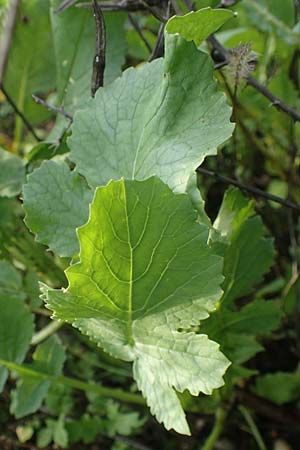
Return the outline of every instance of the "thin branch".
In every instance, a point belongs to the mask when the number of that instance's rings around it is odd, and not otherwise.
[[[157,39],[155,45],[151,54],[148,61],[150,62],[158,58],[159,57],[163,56],[164,46],[164,37],[165,23],[161,23],[158,33]]]
[[[300,121],[300,112],[297,111],[290,107],[279,98],[272,93],[268,88],[257,81],[257,80],[250,76],[249,75],[246,79],[248,85],[253,87],[265,97],[271,101],[272,106],[275,106],[276,108],[290,116],[294,121]],[[223,61],[218,60],[217,63],[224,62],[224,64],[229,61],[229,53],[227,49],[212,35],[207,40],[210,44],[216,54],[212,54],[213,59],[217,55],[223,59]]]
[[[158,11],[156,7],[158,2],[152,1],[148,1],[141,0],[131,1],[122,1],[115,3],[110,2],[98,3],[101,8],[103,12],[112,11],[116,11],[114,12],[121,11],[134,12],[141,11],[148,11],[161,22],[165,22],[165,19]],[[80,2],[75,5],[76,7],[81,8],[86,8],[93,9],[93,2]]]
[[[124,2],[112,3],[114,2],[109,2],[101,3],[100,5],[103,12],[110,11],[127,11],[132,12],[139,11],[143,11],[147,10],[147,6],[146,6],[139,1],[133,2],[126,2],[122,1]],[[93,7],[93,3],[91,2],[81,2],[74,5],[78,8],[85,8],[92,9]]]
[[[182,15],[182,14],[181,10],[177,4],[176,0],[171,0],[171,4],[176,15]]]
[[[8,370],[19,373],[21,375],[32,377],[42,380],[47,380],[52,383],[59,384],[87,392],[94,392],[105,398],[112,398],[117,400],[135,404],[144,406],[146,403],[143,397],[139,394],[132,393],[118,388],[105,387],[101,385],[91,382],[85,382],[79,379],[63,376],[52,375],[36,368],[25,364],[19,364],[9,361],[0,359],[0,365],[5,366]]]
[[[262,450],[267,450],[266,446],[259,430],[248,409],[242,405],[241,406],[240,404],[239,409],[250,429],[259,449]]]
[[[64,324],[64,322],[51,320],[46,326],[33,335],[32,339],[31,340],[31,345],[35,346],[39,344],[45,340],[50,336],[51,336],[59,330]]]
[[[164,52],[164,34],[166,23],[170,17],[171,13],[171,0],[169,0],[168,3],[167,8],[166,15],[163,19],[161,24],[159,30],[155,46],[153,49],[152,53],[150,56],[148,61],[150,62],[159,57],[163,56]]]
[[[280,204],[286,207],[291,208],[295,210],[300,211],[300,205],[297,204],[290,201],[274,195],[261,190],[257,188],[246,185],[242,183],[237,180],[221,175],[217,172],[208,170],[201,167],[198,167],[195,171],[201,174],[213,177],[222,182],[231,185],[238,187],[240,189],[252,194]]]
[[[18,7],[20,0],[10,0],[8,10],[5,15],[4,21],[2,27],[2,32],[0,38],[0,85],[2,84],[3,80],[9,52],[11,45],[14,27],[17,13]]]
[[[226,8],[234,5],[240,1],[241,0],[221,0],[219,4],[218,3],[217,8]]]
[[[22,120],[25,125],[29,131],[38,142],[42,141],[36,133],[33,127],[25,116],[20,110],[14,101],[10,96],[4,87],[2,83],[2,86],[0,83],[0,87],[9,104],[10,104],[14,111]]]
[[[212,450],[214,449],[217,442],[224,429],[225,423],[227,416],[227,411],[221,407],[216,410],[215,417],[215,422],[210,434],[209,435],[204,444],[201,448],[201,450]]]
[[[62,12],[76,3],[77,0],[64,0],[54,11],[54,13],[60,13]]]
[[[34,95],[32,95],[32,96],[36,103],[41,105],[45,107],[49,110],[62,115],[66,118],[71,122],[73,121],[73,117],[71,113],[66,112],[63,108],[55,106],[50,104],[38,97]]]
[[[103,86],[104,80],[105,61],[106,47],[106,33],[104,17],[102,10],[99,4],[96,0],[93,0],[93,10],[95,19],[96,31],[96,51],[93,63],[92,82],[91,89],[91,93],[92,97],[94,97],[98,89]]]
[[[149,42],[145,36],[138,22],[132,13],[129,12],[128,15],[129,20],[136,31],[139,35],[142,40],[150,53],[152,53],[152,48]]]
[[[247,77],[247,84],[253,87],[258,91],[264,96],[270,100],[273,106],[290,116],[294,121],[300,121],[300,112],[297,111],[290,107],[277,97],[263,85],[260,83],[255,79],[251,77]]]
[[[184,0],[184,2],[187,8],[191,11],[195,10],[194,9],[194,6],[192,0]]]
[[[141,0],[141,3],[145,6],[146,10],[147,10],[156,18],[163,23],[166,22],[167,22],[168,18],[165,17],[160,14],[155,7],[152,6],[149,1]],[[172,0],[169,0],[168,4],[168,8],[169,10],[169,5],[171,1]]]

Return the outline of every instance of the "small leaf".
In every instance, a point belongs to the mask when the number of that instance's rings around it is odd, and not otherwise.
[[[12,394],[12,401],[10,411],[16,418],[20,418],[37,411],[40,407],[47,394],[50,384],[50,382],[46,380],[40,380],[35,377],[26,376],[22,376],[18,381],[16,390]],[[33,355],[33,361],[32,368],[51,375],[61,375],[63,365],[65,358],[65,353],[61,343],[57,336],[53,336],[37,347]]]
[[[58,163],[51,161],[46,161],[28,177],[28,183],[23,187],[24,203],[24,207],[26,214],[25,220],[26,224],[36,235],[37,241],[48,245],[50,249],[62,256],[71,256],[79,252],[79,248],[78,240],[76,234],[76,228],[86,222],[88,218],[88,210],[89,204],[92,198],[92,192],[87,186],[83,178],[75,172],[71,172],[65,163]]]
[[[183,16],[174,16],[167,22],[166,31],[170,34],[175,34],[177,33],[183,37],[186,41],[194,41],[197,47],[213,33],[217,31],[221,26],[235,15],[232,11],[225,9],[213,9],[208,7],[199,10],[195,12],[191,12]]]
[[[139,413],[131,411],[132,412],[123,412],[120,408],[120,404],[113,401],[107,401],[107,420],[106,427],[108,436],[113,437],[118,434],[120,435],[127,436],[134,433],[145,421],[139,417]]]
[[[291,373],[287,372],[275,372],[277,373],[268,374],[257,377],[254,389],[253,389],[256,394],[266,398],[271,401],[279,405],[295,401],[300,399],[300,373],[298,372]]]
[[[224,294],[221,302],[227,305],[232,305],[235,300],[242,296],[249,294],[255,285],[259,283],[265,273],[269,270],[274,258],[274,250],[273,239],[266,237],[266,230],[260,217],[255,215],[252,202],[247,202],[241,193],[235,188],[230,188],[225,195],[219,214],[213,226],[220,231],[227,246],[224,255],[224,268],[223,273],[225,277],[225,281],[223,284]]]
[[[34,330],[33,317],[22,300],[18,298],[11,298],[0,292],[0,309],[1,313],[0,318],[0,360],[14,362],[19,364],[22,363],[28,350],[31,338]],[[1,366],[1,361],[0,362],[0,391],[1,391],[5,383],[8,373],[6,368]]]
[[[53,440],[56,445],[63,448],[68,448],[68,435],[65,426],[64,415],[60,416],[58,421],[54,422],[53,423]]]
[[[25,180],[25,170],[23,161],[15,155],[9,152],[4,150],[0,148],[0,197],[13,197],[19,194],[21,191],[22,186]]]
[[[203,333],[207,333],[211,339],[221,343],[222,350],[229,359],[236,364],[240,364],[246,361],[264,348],[257,342],[257,336],[266,336],[279,327],[282,317],[282,313],[275,301],[266,301],[258,299],[241,308],[239,311],[233,311],[227,308],[224,304],[215,312],[201,325],[200,330]]]
[[[34,433],[34,429],[32,426],[26,425],[20,425],[16,427],[16,434],[18,438],[19,442],[24,443],[30,440],[32,437]]]
[[[26,295],[22,290],[22,278],[20,274],[10,262],[5,260],[0,260],[0,293],[3,297],[7,296],[9,298],[19,298],[23,300],[25,299]]]
[[[69,282],[68,291],[45,290],[47,306],[54,311],[54,317],[70,322],[114,356],[134,363],[134,376],[152,411],[160,422],[164,422],[167,429],[173,428],[180,433],[190,434],[184,413],[175,391],[183,392],[187,388],[193,396],[201,392],[208,394],[223,384],[222,376],[229,364],[226,358],[219,352],[218,345],[203,335],[176,331],[195,325],[207,317],[214,308],[221,294],[220,288],[222,259],[214,255],[207,244],[208,227],[196,222],[196,215],[187,195],[176,195],[155,176],[143,182],[129,181],[110,182],[106,187],[98,188],[92,205],[89,222],[78,230],[81,248],[80,262],[70,267],[66,272]]]

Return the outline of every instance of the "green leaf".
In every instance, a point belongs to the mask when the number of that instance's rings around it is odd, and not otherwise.
[[[0,295],[4,297],[25,299],[26,295],[22,290],[22,279],[20,274],[11,263],[5,260],[0,260]]]
[[[40,407],[48,392],[50,384],[49,380],[40,380],[36,377],[22,376],[18,381],[16,390],[12,394],[12,401],[10,411],[17,418],[23,417],[29,414],[36,412]],[[63,365],[65,358],[65,351],[58,337],[57,336],[53,336],[37,347],[33,355],[33,362],[32,367],[45,373],[52,375],[61,375]]]
[[[56,421],[52,421],[53,425],[53,440],[56,445],[63,448],[68,448],[68,436],[67,431],[65,427],[65,423],[64,416],[60,416],[58,420]]]
[[[255,386],[253,390],[256,394],[266,398],[271,401],[279,405],[290,402],[295,401],[300,399],[300,376],[299,372],[290,373],[286,372],[276,372],[276,373],[259,376],[256,380]]]
[[[191,188],[191,173],[207,154],[215,153],[217,146],[230,136],[233,126],[229,121],[230,109],[223,94],[219,93],[212,77],[213,71],[212,64],[208,56],[198,51],[192,43],[188,43],[177,36],[167,36],[167,52],[165,66],[163,60],[157,60],[140,68],[125,71],[123,76],[110,85],[98,91],[95,100],[91,102],[89,108],[78,112],[75,116],[72,136],[68,141],[72,148],[71,158],[76,162],[78,172],[84,175],[93,188],[105,184],[111,179],[123,177],[143,179],[152,174],[160,175],[165,182],[178,191],[191,190],[196,199],[195,185]],[[91,194],[82,186],[72,193],[69,186],[76,179],[61,166],[44,164],[28,178],[28,182],[24,189],[24,204],[26,212],[26,223],[37,236],[38,241],[47,245],[61,256],[73,256],[78,250],[78,246],[75,228],[84,223]],[[195,202],[203,221],[207,221],[200,196]],[[186,66],[192,62],[193,66],[186,76]]]
[[[282,12],[280,11],[278,15],[276,15],[272,12],[275,12],[273,8],[274,0],[271,2],[266,2],[259,0],[243,0],[243,5],[248,13],[254,24],[260,29],[265,32],[273,32],[281,39],[290,45],[298,45],[299,43],[300,34],[299,29],[295,28],[293,31],[282,19]],[[287,0],[282,9],[282,1],[280,10],[284,10],[286,13],[289,8],[292,12],[294,6],[290,0]]]
[[[24,207],[26,214],[25,221],[30,230],[36,234],[37,241],[48,245],[50,249],[62,256],[71,256],[79,252],[79,248],[78,240],[76,234],[76,228],[86,222],[88,218],[88,208],[92,198],[92,192],[87,186],[83,178],[75,172],[71,172],[65,163],[59,163],[52,161],[46,161],[28,177],[28,183],[23,187],[24,203]]]
[[[145,421],[141,419],[139,413],[131,411],[132,412],[123,412],[120,408],[120,404],[116,402],[112,401],[107,401],[107,419],[106,428],[108,436],[113,437],[118,434],[120,435],[127,436],[137,431],[137,429],[143,425]]]
[[[22,363],[29,347],[30,341],[34,331],[33,316],[28,310],[26,306],[22,300],[18,298],[12,298],[0,292],[0,359],[11,362]],[[8,374],[6,367],[0,367],[0,392],[3,388]]]
[[[269,270],[274,258],[274,252],[273,239],[265,237],[266,231],[261,219],[259,216],[253,216],[254,211],[252,202],[247,202],[237,188],[230,188],[225,195],[218,217],[214,223],[214,227],[219,230],[224,239],[227,244],[224,255],[224,266],[223,273],[225,277],[225,281],[223,284],[224,294],[222,299],[222,303],[230,305],[238,298],[251,293],[254,286],[260,282],[264,274]]]
[[[212,9],[208,7],[199,10],[195,12],[191,12],[183,16],[174,16],[167,22],[166,31],[170,34],[178,34],[188,41],[194,41],[197,47],[213,33],[235,15],[232,11],[225,9]]]
[[[233,187],[229,187],[225,192],[221,206],[218,215],[213,224],[214,228],[220,232],[222,237],[225,237],[227,240],[231,238],[233,231],[239,228],[241,224],[251,216],[255,215],[254,204],[253,202],[246,199],[244,195],[240,191],[240,190]]]
[[[215,154],[217,146],[230,137],[234,126],[230,122],[231,111],[227,103],[224,94],[219,92],[213,77],[213,63],[207,55],[198,51],[193,43],[188,43],[178,36],[166,34],[165,60],[159,59],[136,69],[128,69],[113,83],[98,91],[96,96],[87,109],[81,110],[75,115],[71,136],[68,141],[71,151],[70,158],[76,163],[78,171],[85,176],[89,184],[94,187],[104,185],[111,179],[125,178],[142,180],[154,174],[158,176],[173,189],[179,192],[184,192],[191,172],[202,162],[207,155]]]
[[[42,448],[47,446],[52,442],[53,436],[53,428],[48,425],[48,426],[37,431],[37,444],[39,448]],[[47,423],[49,422],[47,421],[46,421]]]
[[[235,312],[228,309],[219,310],[212,314],[210,318],[203,324],[204,329],[208,323],[210,325],[210,329],[214,337],[228,331],[243,334],[266,335],[279,326],[282,316],[282,314],[276,301],[266,301],[259,299],[257,299]]]
[[[32,122],[36,123],[40,122],[49,116],[49,112],[43,107],[36,104],[32,98],[32,94],[40,94],[49,91],[55,87],[55,66],[52,37],[51,35],[49,15],[49,4],[43,0],[26,0],[25,2],[21,2],[16,22],[16,28],[13,35],[13,41],[9,56],[4,82],[5,87],[17,105],[19,109],[25,113],[26,118]]]
[[[212,313],[208,320],[201,324],[200,331],[208,334],[210,338],[220,343],[222,350],[229,359],[236,364],[240,364],[246,361],[264,348],[257,342],[257,336],[266,336],[279,327],[282,317],[282,313],[275,301],[266,301],[258,299],[241,308],[239,311],[231,311],[222,305],[216,312]]]
[[[168,429],[172,428],[181,433],[189,434],[186,419],[175,390],[182,392],[187,388],[194,396],[201,392],[208,394],[223,384],[222,376],[228,366],[228,360],[218,351],[218,345],[203,335],[176,331],[196,324],[209,316],[221,294],[220,288],[222,259],[213,254],[207,244],[208,228],[196,222],[196,215],[187,195],[176,195],[155,176],[143,182],[123,180],[109,183],[106,187],[96,189],[89,222],[78,230],[81,248],[80,262],[70,267],[66,272],[69,282],[68,291],[46,290],[45,294],[47,305],[57,318],[70,322],[90,337],[111,354],[126,361],[133,361],[133,372],[139,388],[145,396],[152,412]]]
[[[66,426],[70,443],[73,443],[81,441],[85,444],[93,444],[96,439],[98,434],[100,434],[103,430],[103,423],[100,417],[96,416],[92,417],[86,414],[79,420],[70,422],[70,421],[66,423]]]
[[[15,155],[9,152],[4,150],[0,147],[0,197],[13,197],[17,195],[21,192],[22,185],[25,180],[25,170],[23,161]]]
[[[28,425],[20,425],[16,427],[16,434],[18,438],[19,442],[24,443],[30,440],[34,434],[34,429],[32,426]]]

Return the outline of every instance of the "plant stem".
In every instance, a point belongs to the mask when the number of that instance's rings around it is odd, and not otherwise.
[[[225,422],[227,415],[227,411],[225,411],[225,409],[220,407],[216,410],[215,417],[215,422],[210,434],[201,448],[201,450],[213,450],[214,446],[221,434],[224,428]]]
[[[37,345],[48,338],[48,337],[52,335],[61,328],[64,324],[64,322],[56,321],[52,320],[51,322],[39,331],[33,336],[31,341],[31,345]]]
[[[108,388],[92,382],[85,382],[74,378],[63,376],[56,376],[41,372],[27,365],[23,365],[0,359],[0,366],[4,366],[11,371],[19,372],[19,374],[37,378],[42,380],[46,380],[57,384],[61,384],[69,387],[87,392],[93,392],[97,393],[101,396],[108,398],[113,398],[120,401],[146,406],[146,403],[142,396],[138,394],[126,392],[118,388]]]
[[[239,189],[244,190],[256,196],[262,197],[280,204],[286,207],[291,208],[295,210],[300,211],[300,205],[290,201],[261,190],[257,188],[246,185],[243,183],[231,178],[222,175],[217,172],[208,170],[199,166],[196,170],[196,172],[205,175],[213,177],[224,183],[232,185],[238,187]]]
[[[248,409],[241,405],[240,404],[239,409],[240,411],[248,425],[255,440],[259,449],[262,450],[267,450],[266,446],[258,429]]]

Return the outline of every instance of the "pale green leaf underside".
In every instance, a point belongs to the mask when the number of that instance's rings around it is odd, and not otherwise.
[[[223,384],[222,377],[229,363],[218,349],[218,345],[208,340],[206,336],[175,331],[189,327],[208,317],[221,295],[220,284],[222,280],[222,259],[214,255],[207,244],[208,228],[196,222],[196,215],[187,195],[176,195],[155,176],[145,181],[125,181],[111,182],[105,187],[96,190],[88,223],[78,230],[81,249],[80,262],[70,267],[66,272],[69,283],[68,291],[47,290],[46,297],[47,304],[57,318],[68,321],[88,335],[115,357],[134,362],[134,376],[150,407],[160,421],[182,433],[188,432],[184,414],[173,388],[179,391],[187,389],[196,396],[200,391],[207,394]],[[144,379],[146,371],[154,375],[151,383]],[[164,408],[157,401],[157,397],[165,399]],[[179,418],[174,424],[173,416]]]
[[[61,256],[71,256],[79,252],[79,245],[76,234],[76,228],[80,226],[87,221],[89,204],[91,202],[93,193],[87,186],[85,180],[78,174],[70,171],[68,167],[65,163],[59,163],[52,161],[46,161],[28,177],[28,181],[23,188],[24,204],[24,208],[26,213],[25,222],[29,229],[36,234],[37,241],[46,244],[52,250]]]
[[[136,69],[128,69],[113,83],[98,91],[96,97],[86,109],[80,111],[76,114],[72,128],[72,135],[68,142],[71,149],[70,158],[76,163],[78,171],[84,175],[90,185],[95,187],[106,184],[110,179],[118,179],[122,177],[141,180],[156,174],[175,191],[184,192],[191,172],[202,162],[205,156],[216,153],[216,147],[230,137],[234,126],[230,122],[231,111],[224,94],[219,92],[213,77],[213,65],[209,57],[196,49],[194,43],[185,41],[181,37],[166,34],[165,58],[157,60]]]
[[[188,41],[194,41],[197,46],[198,46],[213,33],[219,29],[224,24],[233,17],[234,13],[232,11],[224,9],[212,9],[208,7],[199,10],[195,12],[191,12],[183,16],[175,16],[170,19],[166,26],[166,31],[170,34],[178,33],[185,39]]]

